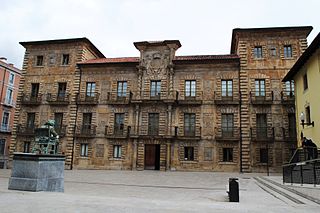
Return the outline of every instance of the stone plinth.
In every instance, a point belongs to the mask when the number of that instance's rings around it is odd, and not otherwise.
[[[8,189],[14,190],[31,191],[41,191],[64,192],[64,170],[65,156],[61,155],[57,155],[24,153],[14,153],[13,161],[13,165],[10,178],[9,183]]]

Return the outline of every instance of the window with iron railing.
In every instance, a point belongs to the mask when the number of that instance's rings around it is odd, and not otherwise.
[[[228,98],[232,98],[233,94],[233,81],[231,80],[222,80],[221,83],[221,88],[222,90],[221,93],[222,91],[221,95],[223,99]]]
[[[155,81],[151,81],[150,96],[152,98],[160,98],[161,92],[161,81],[159,80]]]
[[[261,79],[256,79],[255,82],[255,96],[257,97],[261,96],[259,97],[264,97],[266,94],[265,84],[265,80]]]
[[[197,116],[193,113],[185,113],[184,116],[184,136],[195,136],[196,117]]]
[[[256,114],[256,137],[259,138],[267,138],[267,115],[263,113],[258,113],[260,114]]]
[[[286,92],[285,90],[286,95],[291,97],[294,96],[294,81],[292,80],[290,81],[286,81],[285,84]]]
[[[37,98],[39,93],[39,88],[40,84],[38,83],[32,83],[31,86],[31,98]]]
[[[24,142],[23,151],[25,153],[30,153],[30,147],[31,143],[29,142]]]
[[[222,122],[221,126],[222,134],[223,137],[231,137],[233,136],[234,124],[234,115],[232,114],[222,114]]]
[[[185,97],[196,97],[196,80],[186,80],[185,83]]]
[[[159,131],[159,113],[149,113],[148,126],[148,135],[158,135]]]
[[[117,96],[118,98],[125,97],[126,97],[127,91],[127,81],[118,81],[117,84]]]
[[[86,85],[86,97],[93,97],[95,96],[95,92],[96,84],[95,82],[87,82]]]
[[[34,129],[35,121],[35,113],[28,113],[27,116],[27,123],[26,128],[29,129]]]
[[[58,98],[64,98],[66,96],[66,92],[67,84],[66,82],[62,82],[58,83],[58,95],[57,93]]]
[[[117,135],[123,135],[124,131],[124,115],[126,114],[122,113],[117,113],[115,114],[114,129],[114,134]]]

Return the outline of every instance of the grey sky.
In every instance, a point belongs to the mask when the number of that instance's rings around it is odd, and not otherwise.
[[[181,42],[182,46],[176,54],[181,55],[216,54],[229,54],[232,28],[293,26],[310,25],[315,28],[308,39],[309,44],[320,30],[319,22],[320,18],[319,10],[320,6],[320,0],[211,0],[0,0],[0,56],[8,57],[8,62],[14,63],[20,69],[22,64],[24,49],[18,42],[24,41],[84,37],[89,38],[106,57],[138,56],[138,52],[133,45],[133,41],[152,40],[177,39]]]

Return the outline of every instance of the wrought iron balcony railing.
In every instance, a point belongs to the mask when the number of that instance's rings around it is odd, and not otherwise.
[[[255,104],[260,105],[268,104],[269,105],[273,103],[274,97],[273,91],[270,92],[266,91],[250,91],[250,96],[251,104]]]
[[[283,128],[282,126],[281,130],[282,128],[282,139],[289,142],[295,142],[297,141],[296,128]]]
[[[216,127],[215,130],[215,139],[219,141],[223,140],[224,141],[238,141],[240,138],[240,128],[236,127]]]
[[[23,93],[21,99],[21,104],[26,105],[40,105],[42,101],[42,94],[33,95],[29,94],[27,94]]]
[[[215,91],[214,94],[214,100],[215,104],[220,105],[228,104],[229,105],[236,105],[240,103],[240,93],[235,91],[230,94],[221,92],[222,91]]]
[[[95,105],[99,103],[99,98],[100,94],[98,93],[91,93],[89,94],[85,92],[83,93],[77,94],[77,104],[80,104]]]
[[[47,101],[49,104],[56,105],[68,105],[69,103],[69,94],[65,93],[61,94],[62,93],[58,94],[54,94],[48,93],[47,96]]]
[[[17,127],[17,135],[26,136],[34,136],[35,130],[38,127],[34,126],[23,126],[22,124],[18,124]]]
[[[62,125],[60,126],[55,126],[55,128],[54,128],[56,132],[59,136],[60,138],[65,136],[66,135],[67,127],[66,125]]]
[[[162,91],[157,93],[152,93],[149,91],[140,91],[142,92],[136,91],[132,91],[131,93],[132,95],[131,102],[160,102],[158,101],[167,102],[173,102],[177,100],[177,92],[175,91],[170,92],[166,91]]]
[[[186,126],[182,127],[175,127],[174,134],[174,136],[178,138],[179,139],[187,139],[185,140],[192,139],[201,139],[201,127],[195,126]]]
[[[273,142],[274,140],[274,128],[272,127],[258,127],[254,128],[251,128],[250,130],[251,140],[254,141],[260,141]]]
[[[132,94],[130,91],[125,93],[113,92],[108,92],[107,95],[107,103],[110,104],[129,104],[132,98]]]
[[[105,136],[108,138],[125,138],[129,137],[129,136],[131,132],[131,126],[123,125],[116,125],[114,126],[106,126],[105,129]]]
[[[284,104],[294,104],[295,100],[294,92],[292,91],[285,91],[287,90],[281,92],[281,102]]]
[[[187,95],[188,94],[177,92],[177,100],[179,104],[189,104],[198,105],[202,104],[203,98],[203,92],[198,90],[196,91],[191,93]]]
[[[75,135],[78,137],[91,138],[96,136],[96,125],[88,124],[83,124],[85,125],[80,125],[76,127],[76,130]]]

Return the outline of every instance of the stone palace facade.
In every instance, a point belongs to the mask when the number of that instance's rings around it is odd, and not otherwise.
[[[31,152],[34,130],[49,119],[56,119],[56,129],[60,136],[60,152],[66,156],[66,169],[115,169],[138,170],[151,169],[162,170],[209,171],[233,171],[252,172],[281,171],[281,165],[289,159],[296,147],[296,130],[293,82],[280,82],[284,76],[307,47],[307,37],[313,27],[286,27],[234,29],[232,34],[231,51],[229,55],[208,55],[176,56],[176,51],[182,46],[178,40],[134,42],[134,46],[140,53],[140,57],[106,58],[87,38],[23,42],[19,43],[26,48],[18,98],[10,152]]]

